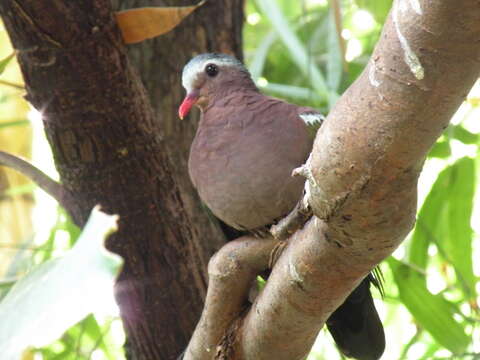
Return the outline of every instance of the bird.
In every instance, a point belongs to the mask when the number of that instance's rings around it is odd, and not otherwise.
[[[188,165],[189,176],[201,199],[215,216],[223,223],[223,227],[231,228],[234,234],[261,233],[289,213],[303,196],[305,180],[299,177],[292,177],[292,171],[305,163],[312,149],[315,132],[324,120],[323,114],[313,108],[295,105],[261,93],[246,67],[233,56],[217,53],[205,53],[194,57],[183,67],[182,82],[186,95],[178,110],[179,118],[185,118],[194,105],[200,109],[200,120],[190,150]],[[341,352],[346,356],[362,360],[375,360],[380,358],[385,349],[385,336],[382,324],[374,305],[369,284],[378,284],[377,278],[369,274],[330,317],[327,321],[327,326]]]

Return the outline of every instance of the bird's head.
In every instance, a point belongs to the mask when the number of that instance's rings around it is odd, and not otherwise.
[[[185,65],[182,75],[182,84],[187,93],[179,109],[179,116],[182,120],[189,112],[194,104],[203,110],[217,97],[223,96],[230,92],[240,88],[256,88],[252,80],[248,71],[240,61],[233,57],[225,54],[208,53],[199,55],[193,58]]]

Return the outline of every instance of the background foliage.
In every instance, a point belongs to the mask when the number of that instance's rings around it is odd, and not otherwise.
[[[480,84],[476,85],[428,156],[419,184],[419,209],[416,227],[399,249],[382,266],[385,279],[385,297],[376,301],[386,328],[387,344],[385,359],[467,359],[480,357],[480,339],[479,288],[480,263],[473,260],[480,258],[480,221],[480,203],[478,194],[480,129]],[[391,3],[385,0],[308,0],[301,1],[278,0],[248,0],[244,38],[245,61],[258,85],[263,91],[299,104],[311,105],[327,113],[338,97],[356,78],[364,68],[375,45]],[[73,246],[79,233],[57,205],[17,174],[0,167],[0,297],[4,297],[13,284],[27,272],[48,260],[61,256]],[[24,359],[121,359],[124,337],[115,305],[109,296],[95,312],[69,329],[58,339],[48,346],[24,352]],[[34,163],[48,173],[55,174],[38,117],[22,99],[23,92],[17,85],[22,81],[15,61],[3,63],[5,70],[0,76],[0,149],[28,157],[32,154]],[[329,336],[322,331],[308,359],[339,359],[338,355]],[[0,59],[5,59],[12,51],[4,30],[0,27]],[[62,305],[73,311],[79,304],[74,300]]]

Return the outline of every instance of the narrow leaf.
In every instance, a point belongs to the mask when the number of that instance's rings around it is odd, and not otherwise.
[[[310,89],[297,86],[281,84],[271,83],[269,82],[268,84],[263,86],[258,86],[270,93],[278,96],[294,98],[296,99],[320,102],[321,100],[317,93]]]
[[[122,34],[125,43],[128,44],[136,43],[167,33],[177,26],[180,22],[197,8],[205,3],[205,0],[194,6],[174,7],[148,7],[125,10],[116,13],[117,22]]]
[[[284,44],[287,48],[293,60],[304,75],[311,79],[312,86],[322,98],[327,99],[332,106],[338,97],[338,95],[333,91],[329,91],[322,73],[319,69],[309,57],[307,50],[294,31],[275,1],[267,0],[257,0],[256,3],[272,24]]]
[[[328,87],[338,92],[343,72],[343,55],[340,42],[339,44],[339,35],[337,31],[337,25],[336,21],[340,21],[335,18],[333,7],[329,12],[328,23],[328,35],[327,72],[326,70]]]
[[[475,165],[473,159],[465,157],[446,168],[440,173],[425,201],[420,211],[413,235],[409,246],[408,261],[422,269],[426,269],[429,258],[428,249],[430,243],[435,243],[440,250],[439,254],[445,261],[453,266],[457,275],[459,288],[464,292],[467,299],[475,296],[476,279],[473,271],[472,248],[473,231],[470,225],[473,208],[473,200],[475,188]]]
[[[102,350],[104,355],[110,360],[115,360],[114,356],[113,356],[109,350],[109,346],[106,343],[104,338],[105,334],[105,330],[102,329],[93,315],[88,315],[83,321],[84,329],[85,333],[89,338],[95,342],[97,348]]]
[[[271,30],[262,40],[259,45],[256,49],[254,53],[253,58],[250,64],[249,69],[253,79],[257,80],[258,78],[262,76],[264,67],[267,57],[269,51],[271,47],[277,39],[277,34]]]
[[[17,360],[24,349],[30,345],[40,347],[50,343],[59,337],[64,331],[84,317],[98,306],[98,299],[103,297],[102,292],[111,292],[113,280],[123,262],[119,256],[106,251],[103,245],[106,236],[116,229],[117,217],[105,214],[95,208],[79,239],[73,248],[64,257],[48,261],[37,267],[17,283],[0,303],[0,347],[2,355],[2,360]]]
[[[443,223],[439,220],[447,200],[447,196],[450,185],[451,175],[451,165],[442,171],[438,176],[423,204],[419,214],[408,250],[408,259],[409,263],[413,264],[425,270],[428,260],[428,248],[430,244],[437,236],[441,235],[441,227]]]
[[[446,213],[447,224],[446,228],[448,232],[442,242],[444,252],[447,256],[447,260],[453,264],[460,283],[466,291],[466,297],[471,298],[475,298],[475,293],[476,279],[473,271],[472,250],[473,231],[470,225],[470,221],[472,216],[474,192],[475,192],[475,164],[473,159],[466,157],[459,160],[453,165],[451,175],[451,185],[448,192],[449,196],[448,207]]]
[[[392,257],[387,260],[394,275],[395,281],[398,287],[400,298],[409,311],[418,323],[426,330],[443,346],[452,352],[457,354],[464,352],[470,342],[470,338],[466,335],[464,327],[454,319],[452,309],[455,309],[455,305],[447,301],[443,296],[431,294],[426,287],[424,276],[416,271]]]
[[[29,125],[30,123],[30,121],[26,120],[14,120],[12,121],[0,122],[0,129],[16,126],[20,126]]]
[[[6,68],[9,63],[15,56],[15,52],[14,52],[8,56],[0,61],[0,75],[4,72]]]

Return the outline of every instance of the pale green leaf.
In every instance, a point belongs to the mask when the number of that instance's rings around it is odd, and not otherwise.
[[[15,126],[23,126],[28,125],[31,123],[27,120],[14,120],[12,121],[0,122],[0,129],[5,128],[7,128]]]
[[[277,39],[277,35],[275,32],[271,31],[264,37],[255,51],[251,62],[249,68],[251,74],[253,79],[256,80],[262,76],[266,60],[270,49],[273,44]]]
[[[390,9],[392,5],[392,0],[355,0],[359,7],[369,11],[373,16],[378,23],[383,24]]]
[[[475,293],[476,279],[473,271],[472,252],[472,247],[473,231],[470,225],[473,207],[473,200],[475,189],[475,164],[473,159],[466,157],[459,160],[452,166],[450,186],[448,193],[448,205],[446,213],[446,218],[447,224],[446,228],[448,232],[441,242],[445,256],[453,265],[460,283],[466,291],[467,298],[475,298]]]
[[[411,267],[402,263],[391,256],[387,261],[393,273],[399,292],[400,299],[418,323],[422,327],[427,331],[443,346],[454,353],[460,353],[464,352],[470,342],[470,338],[466,335],[464,327],[454,319],[453,314],[454,305],[446,300],[443,296],[431,294],[426,287],[425,282],[424,275],[416,271]]]
[[[272,83],[269,82],[266,86],[261,86],[261,88],[274,95],[293,98],[301,100],[320,101],[320,97],[315,92],[310,89],[297,86],[280,84]]]
[[[0,304],[0,349],[2,349],[2,360],[17,360],[24,349],[30,346],[40,347],[50,343],[62,335],[64,331],[98,307],[98,299],[111,293],[113,281],[122,263],[122,259],[118,256],[107,251],[103,245],[105,238],[116,229],[117,217],[105,214],[96,208],[92,212],[91,216],[75,246],[62,257],[48,261],[37,267],[15,284]]]
[[[428,260],[428,248],[431,242],[435,242],[437,236],[441,236],[440,232],[442,224],[440,220],[447,198],[448,190],[450,186],[451,174],[451,167],[446,167],[438,176],[423,204],[419,212],[418,217],[412,237],[408,247],[408,262],[425,270]]]
[[[304,75],[311,79],[311,84],[321,97],[327,100],[332,104],[339,97],[334,92],[328,90],[323,74],[321,72],[310,58],[304,45],[297,36],[289,23],[279,8],[275,1],[267,0],[256,0],[256,2],[259,7],[272,24],[277,33],[289,51],[292,59]]]
[[[343,71],[343,57],[339,40],[339,35],[336,28],[334,12],[332,8],[329,12],[328,21],[328,38],[327,69],[326,73],[327,79],[327,84],[331,90],[338,91],[341,82]]]

